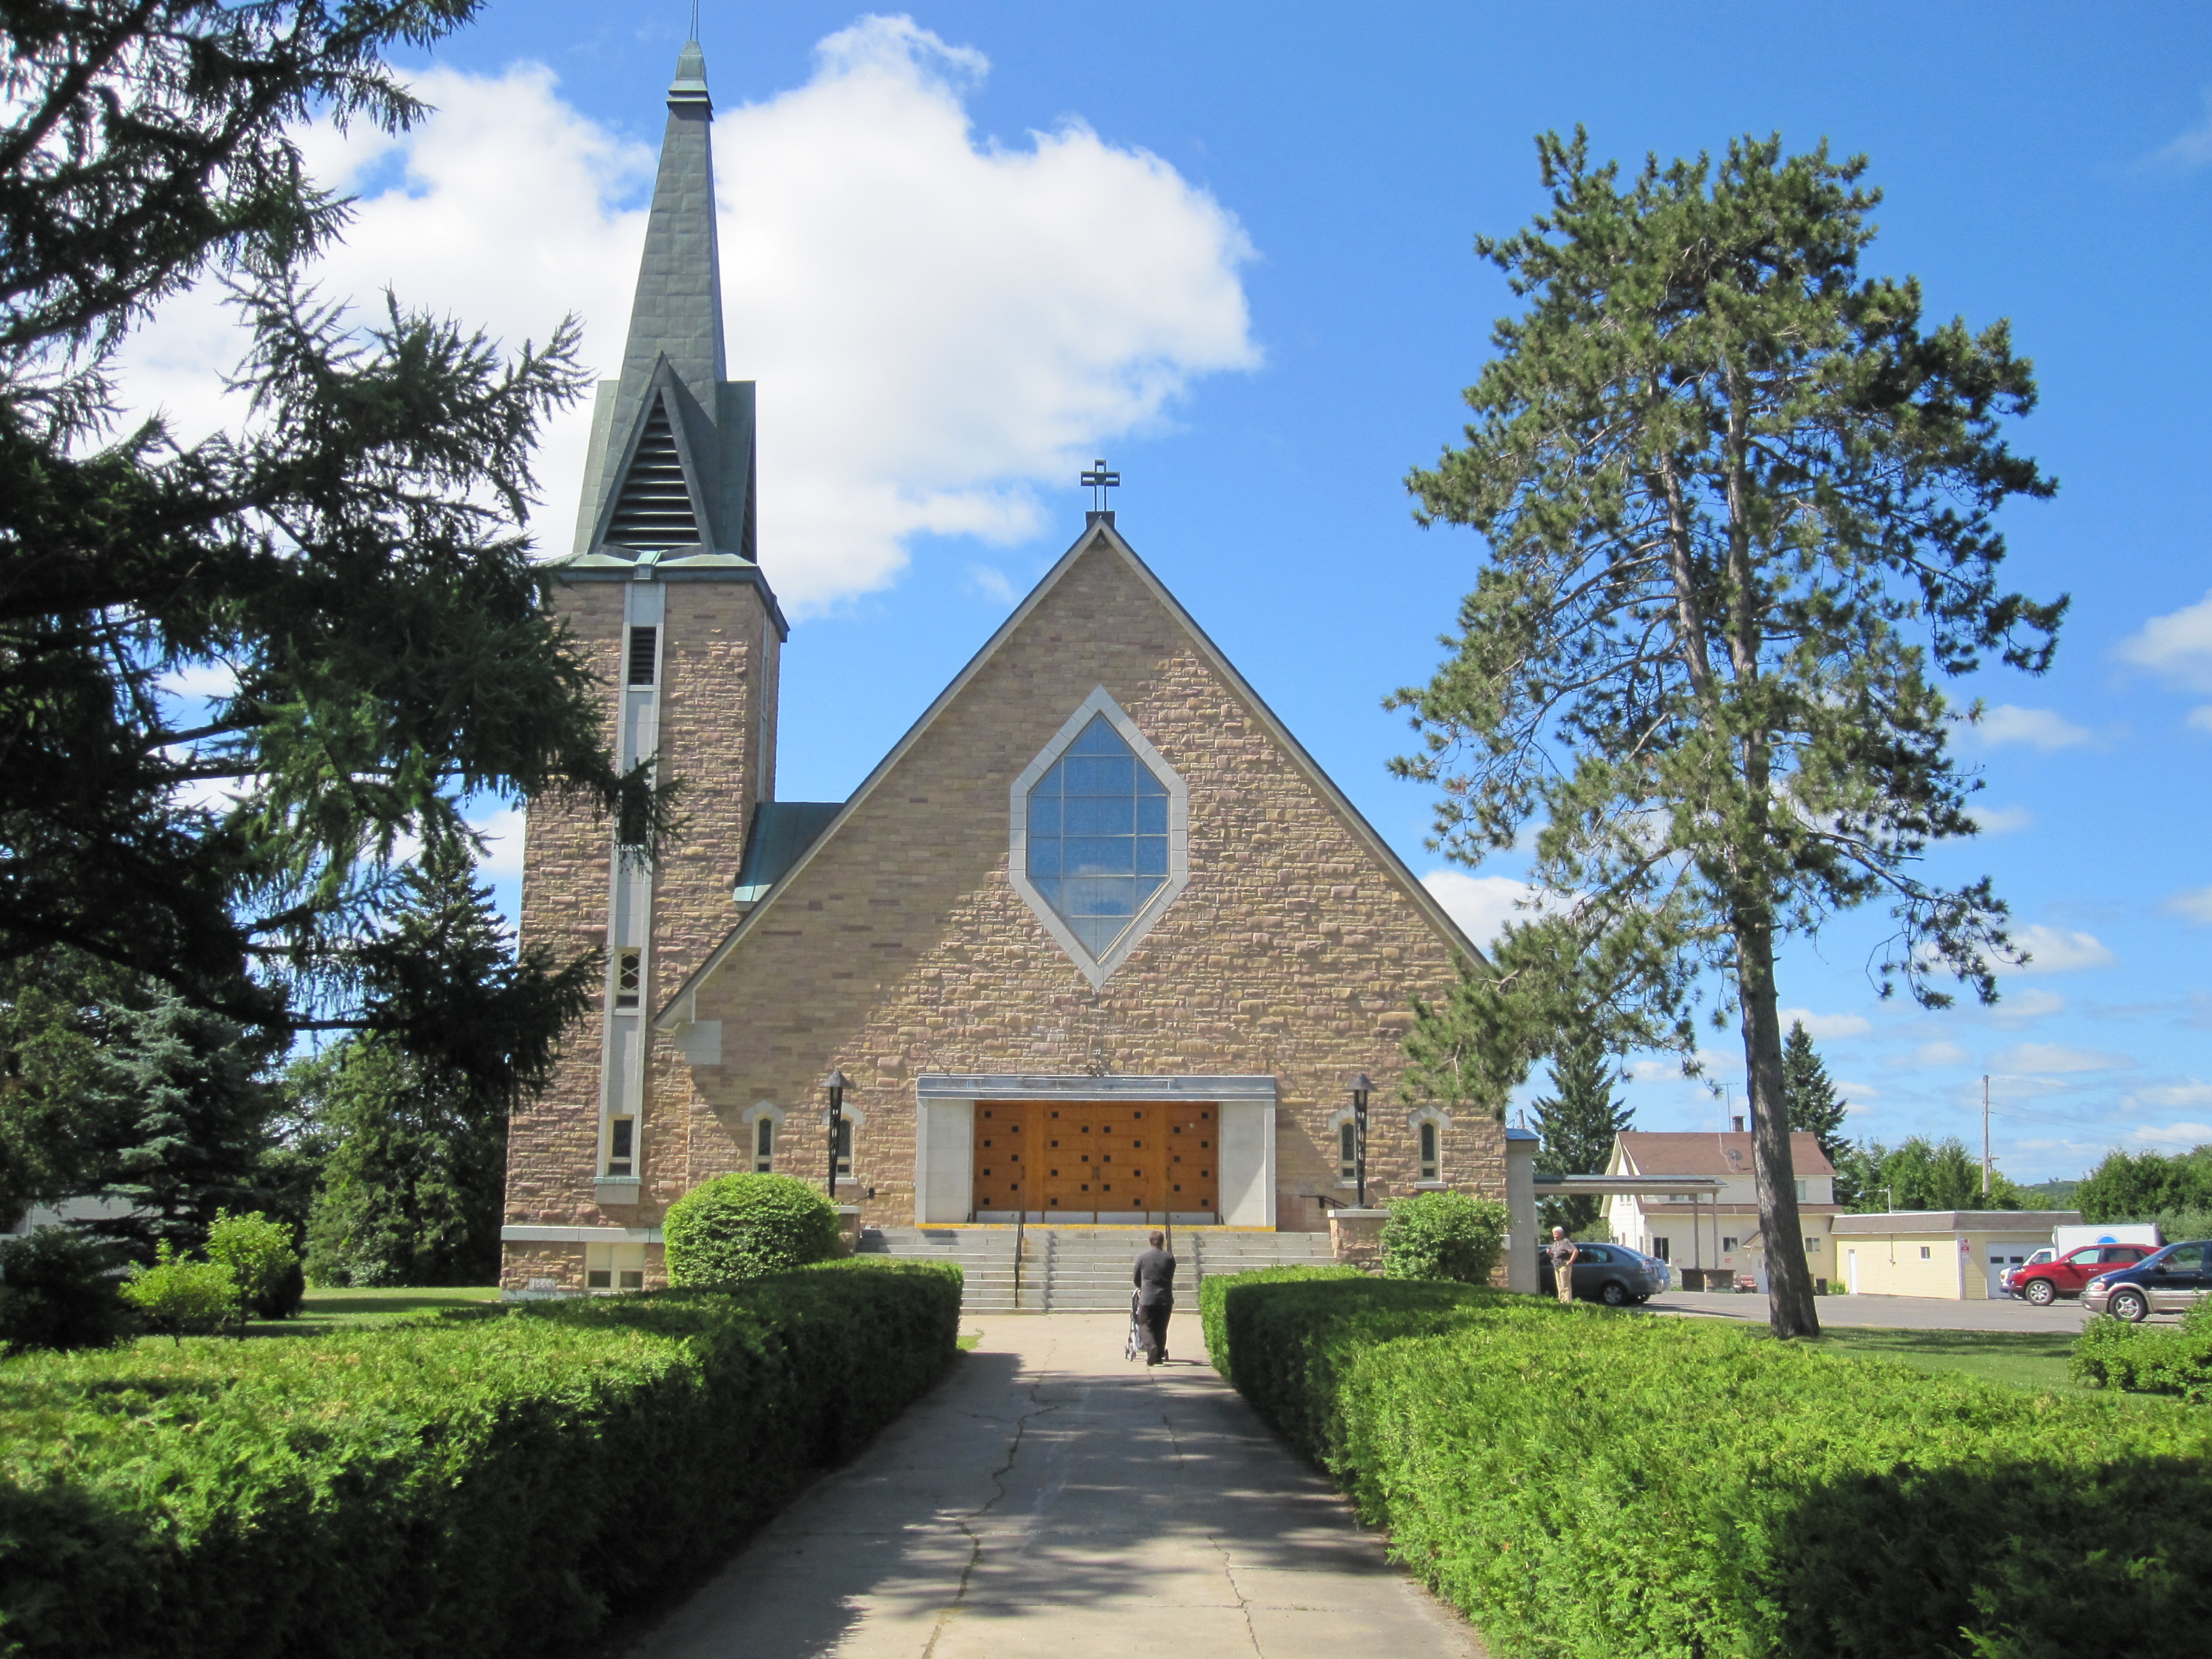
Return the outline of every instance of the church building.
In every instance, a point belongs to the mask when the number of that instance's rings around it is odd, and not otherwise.
[[[571,1030],[552,1082],[511,1125],[502,1283],[511,1295],[624,1289],[662,1282],[659,1224],[669,1204],[701,1182],[738,1170],[830,1178],[827,1076],[843,1075],[835,1191],[867,1227],[1146,1225],[1320,1232],[1354,1198],[1352,1077],[1371,1078],[1369,1200],[1443,1188],[1506,1198],[1509,1132],[1488,1115],[1397,1098],[1413,999],[1443,997],[1470,941],[1247,684],[1103,510],[846,801],[784,802],[775,796],[779,660],[790,635],[757,536],[755,386],[726,378],[705,64],[695,42],[678,66],[620,373],[599,385],[574,550],[557,563],[557,608],[604,684],[617,757],[683,781],[684,839],[652,865],[621,852],[607,820],[554,799],[528,810],[521,937],[562,960],[600,948],[608,965],[600,1005]]]

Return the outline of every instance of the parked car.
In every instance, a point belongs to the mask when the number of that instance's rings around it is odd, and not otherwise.
[[[2183,1313],[2212,1290],[2212,1241],[2176,1242],[2152,1253],[2136,1264],[2101,1273],[2088,1281],[2082,1292],[2083,1305],[2092,1313],[2106,1313],[2130,1322],[2139,1322],[2151,1313]]]
[[[1577,1243],[1578,1256],[1571,1269],[1573,1294],[1579,1299],[1596,1300],[1612,1307],[1642,1303],[1668,1286],[1669,1276],[1666,1264],[1623,1245]],[[1540,1255],[1540,1292],[1555,1296],[1555,1279],[1548,1257]]]
[[[2004,1288],[2039,1307],[2048,1306],[2059,1297],[2080,1295],[2089,1280],[2118,1267],[2133,1266],[2154,1253],[2154,1247],[2146,1244],[2107,1243],[2084,1245],[2063,1252],[2039,1250],[2020,1267],[2008,1270],[2001,1279]]]

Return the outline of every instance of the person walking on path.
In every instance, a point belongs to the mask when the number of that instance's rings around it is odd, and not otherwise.
[[[1571,1267],[1579,1256],[1578,1246],[1566,1236],[1564,1227],[1554,1226],[1547,1251],[1553,1266],[1557,1297],[1561,1304],[1570,1304],[1574,1300]]]
[[[1144,1332],[1148,1366],[1162,1364],[1166,1359],[1166,1334],[1172,1307],[1176,1259],[1164,1249],[1164,1234],[1157,1231],[1149,1234],[1150,1247],[1136,1259],[1132,1279],[1137,1290],[1138,1316]]]

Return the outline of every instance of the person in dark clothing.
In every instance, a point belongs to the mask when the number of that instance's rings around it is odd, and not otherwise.
[[[1148,1366],[1166,1362],[1166,1334],[1173,1304],[1173,1284],[1176,1264],[1174,1257],[1166,1251],[1164,1234],[1156,1231],[1150,1235],[1150,1247],[1135,1260],[1133,1281],[1137,1290],[1138,1313],[1146,1346]]]

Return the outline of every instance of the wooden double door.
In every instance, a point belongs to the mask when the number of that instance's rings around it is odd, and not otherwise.
[[[979,1218],[1024,1216],[1031,1221],[1149,1220],[1164,1218],[1212,1221],[1218,1208],[1218,1108],[1214,1103],[993,1102],[977,1103],[975,1121],[973,1212]]]

